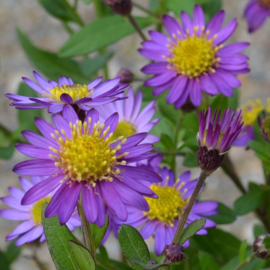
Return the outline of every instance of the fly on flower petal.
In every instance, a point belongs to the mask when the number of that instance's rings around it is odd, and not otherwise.
[[[143,48],[138,50],[142,55],[155,62],[143,67],[142,73],[155,75],[145,82],[145,86],[153,87],[153,94],[157,96],[168,89],[167,103],[173,103],[176,109],[180,108],[190,99],[193,105],[197,107],[202,103],[202,91],[210,95],[216,95],[220,93],[226,96],[233,96],[233,88],[242,85],[235,75],[249,72],[247,61],[248,57],[239,53],[250,45],[243,42],[226,45],[223,44],[233,33],[237,25],[236,19],[233,20],[223,28],[221,29],[225,14],[223,11],[218,12],[206,26],[203,10],[199,5],[194,6],[193,22],[186,12],[182,12],[181,18],[183,27],[181,27],[177,21],[168,15],[163,16],[163,23],[170,37],[153,30],[149,32],[151,40],[142,43]]]
[[[80,110],[87,111],[91,109],[91,107],[109,103],[121,99],[118,95],[122,94],[127,86],[127,84],[120,84],[120,77],[105,81],[101,83],[102,77],[96,79],[87,85],[85,84],[74,84],[72,78],[60,77],[58,83],[54,81],[46,81],[41,75],[34,71],[33,73],[37,83],[27,78],[23,78],[24,82],[41,96],[37,98],[11,94],[5,94],[12,101],[11,106],[16,106],[17,109],[29,109],[48,108],[48,112],[53,114],[61,112],[66,105],[70,104],[78,111]]]
[[[11,196],[2,197],[1,200],[3,203],[11,207],[13,209],[6,209],[0,210],[0,217],[11,220],[22,220],[22,222],[15,228],[13,232],[9,234],[6,238],[7,241],[10,241],[16,238],[18,238],[15,243],[16,247],[33,241],[37,239],[41,242],[46,240],[42,224],[42,210],[45,203],[49,203],[55,191],[49,193],[44,197],[36,202],[32,203],[28,205],[21,205],[21,200],[27,191],[32,188],[36,185],[40,183],[44,184],[47,180],[43,177],[32,177],[30,181],[23,177],[19,177],[20,182],[23,190],[13,187],[9,188]],[[69,229],[73,231],[74,227],[80,226],[80,221],[77,212],[72,214],[66,224]]]
[[[244,12],[245,19],[247,20],[249,33],[252,33],[259,29],[264,23],[268,16],[269,18],[270,16],[270,1],[268,0],[251,0],[247,5]]]
[[[118,121],[118,114],[114,112],[102,125],[99,120],[99,114],[95,109],[91,109],[87,114],[83,122],[79,119],[72,106],[68,105],[63,109],[62,115],[57,114],[52,116],[54,127],[41,118],[36,119],[36,124],[44,137],[33,132],[26,131],[22,133],[31,144],[25,144],[17,145],[17,149],[22,153],[34,159],[21,162],[14,167],[14,171],[19,174],[33,176],[38,175],[47,176],[46,181],[31,188],[22,199],[22,205],[31,204],[45,197],[54,188],[59,188],[53,196],[46,209],[45,216],[50,217],[58,214],[60,224],[65,224],[70,217],[76,206],[81,194],[84,212],[89,222],[102,226],[104,224],[106,211],[110,211],[119,219],[123,221],[127,218],[127,205],[139,206],[144,204],[144,187],[140,181],[158,182],[162,180],[159,175],[143,167],[133,167],[129,163],[145,160],[146,153],[149,158],[155,155],[148,152],[152,150],[152,144],[140,144],[146,137],[148,133],[140,133],[126,138],[120,137],[113,141],[111,140],[117,127]],[[152,191],[148,196],[155,196]]]

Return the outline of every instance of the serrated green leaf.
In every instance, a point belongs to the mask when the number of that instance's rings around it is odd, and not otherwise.
[[[66,225],[60,226],[57,215],[51,218],[45,218],[44,213],[47,205],[44,205],[42,213],[42,222],[49,250],[57,270],[78,270],[79,268],[75,259],[72,252],[69,241],[79,242],[77,240],[69,230]]]
[[[21,251],[21,247],[19,247],[15,246],[15,244],[16,240],[14,240],[10,242],[7,248],[6,252],[6,256],[9,264],[12,264],[19,256]],[[0,269],[2,269],[1,267]]]
[[[105,53],[96,57],[90,59],[86,59],[79,65],[81,65],[81,69],[83,73],[86,77],[90,77],[94,74],[106,64],[108,60],[112,57],[113,53],[114,52],[109,51]]]
[[[40,3],[49,14],[52,15],[52,16],[64,21],[70,21],[77,22],[77,24],[80,20],[78,16],[74,10],[66,0],[39,0]]]
[[[200,218],[200,219],[194,221],[189,224],[183,231],[181,235],[180,240],[178,244],[180,245],[184,244],[187,240],[197,233],[198,231],[204,227],[206,220],[204,218]]]
[[[70,246],[74,257],[78,265],[80,270],[95,270],[95,262],[90,253],[86,248],[74,241],[70,240],[69,243]]]
[[[132,226],[126,225],[122,225],[118,233],[119,242],[121,246],[121,248],[124,254],[131,264],[133,268],[137,270],[141,270],[141,267],[137,266],[132,260],[132,258],[137,258],[142,262],[146,264],[150,259],[150,256],[148,248],[142,237],[138,231],[134,228]]]
[[[215,262],[211,256],[203,252],[199,252],[199,258],[201,269],[202,270],[219,270],[219,265]]]
[[[91,231],[95,245],[96,249],[98,248],[107,230],[109,225],[109,221],[108,216],[106,216],[106,220],[103,226],[104,227],[100,227],[95,224],[90,224]]]
[[[168,269],[170,269],[170,266],[166,264],[160,264],[150,265],[143,263],[145,262],[140,261],[140,259],[136,258],[132,258],[132,260],[135,264],[140,266],[142,269],[147,270],[151,270],[160,269],[161,267],[164,268],[164,267]]]
[[[247,248],[247,241],[245,240],[243,241],[242,242],[239,249],[239,264],[240,264],[244,262],[246,258]]]
[[[248,193],[243,195],[235,201],[234,206],[234,211],[239,215],[244,215],[256,209],[263,203],[265,195],[265,193],[261,190],[262,191],[252,192]]]
[[[180,0],[182,1],[176,0],[166,0],[165,2],[168,9],[174,12],[174,14],[178,17],[179,17],[181,12],[183,11],[187,12],[190,16],[192,16],[193,10],[195,3],[195,1],[193,0]]]
[[[229,224],[235,221],[237,217],[235,212],[231,209],[222,203],[219,203],[218,209],[218,213],[215,215],[208,217],[209,218],[214,221],[218,224]]]
[[[82,28],[77,32],[72,35],[61,48],[59,53],[60,57],[69,57],[88,54],[92,52],[107,46],[114,43],[127,36],[135,32],[135,30],[132,26],[124,17],[116,16],[109,16],[107,17],[99,18],[87,25]],[[137,17],[135,19],[138,24],[140,28],[144,28],[152,24],[153,22],[151,18]],[[97,31],[98,28],[101,31]]]
[[[59,58],[57,54],[50,52],[42,50],[34,46],[25,34],[19,29],[17,29],[17,33],[20,43],[24,50],[24,51],[29,59],[39,71],[40,71],[51,80],[58,80],[60,76],[71,77],[75,83],[89,83],[89,79],[83,75],[77,62],[71,59],[65,59]]]

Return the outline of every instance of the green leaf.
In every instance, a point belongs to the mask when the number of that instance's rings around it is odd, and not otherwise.
[[[239,99],[239,90],[235,88],[234,90],[234,94],[233,96],[228,98],[228,108],[237,109],[238,109]]]
[[[83,73],[86,77],[90,77],[94,74],[106,64],[108,60],[112,57],[113,54],[114,53],[109,51],[105,53],[96,57],[89,59],[85,59],[81,64],[81,69]]]
[[[211,256],[206,253],[202,252],[199,252],[199,259],[201,267],[201,270],[219,270],[219,265],[215,262]]]
[[[1,269],[6,270],[10,270],[9,263],[8,259],[5,253],[0,250],[0,269],[3,270]]]
[[[196,167],[198,166],[197,155],[196,153],[190,152],[186,154],[184,158],[183,165],[189,167]]]
[[[222,5],[222,4],[221,0],[213,0],[209,1],[207,3],[203,3],[202,6],[203,9],[207,18],[207,19],[211,19],[220,9],[221,11]]]
[[[86,248],[79,244],[71,240],[70,239],[69,244],[70,246],[73,254],[78,265],[80,270],[95,270],[95,262],[90,253]]]
[[[51,256],[57,269],[58,270],[78,270],[79,268],[75,259],[72,252],[69,241],[79,242],[77,240],[69,230],[66,225],[60,226],[57,215],[51,218],[45,218],[44,214],[46,207],[44,205],[42,213],[42,220],[44,231]]]
[[[142,262],[146,264],[150,259],[150,256],[148,248],[142,237],[138,231],[134,228],[132,226],[126,225],[122,225],[118,232],[119,242],[121,246],[121,248],[124,254],[131,264],[134,269],[139,270],[142,268],[138,266],[132,261],[132,258],[137,258]]]
[[[58,80],[60,76],[72,77],[74,82],[83,83],[89,83],[89,79],[83,75],[77,62],[71,59],[63,59],[58,57],[57,54],[42,50],[34,46],[25,34],[19,29],[17,29],[17,34],[22,47],[23,47],[24,51],[29,59],[33,63],[35,67],[51,80]]]
[[[194,221],[189,224],[183,231],[181,235],[179,244],[182,245],[184,243],[190,238],[194,235],[201,229],[203,228],[206,222],[207,221],[203,218],[201,218],[199,219]]]
[[[240,264],[244,262],[246,258],[247,249],[248,245],[247,247],[247,241],[246,240],[242,241],[242,242],[240,246],[239,253],[239,264]]]
[[[143,263],[145,262],[140,261],[140,259],[136,258],[132,258],[132,260],[135,264],[140,266],[142,269],[147,270],[152,270],[159,269],[161,267],[167,267],[165,268],[170,269],[170,266],[166,264],[160,264],[150,265]]]
[[[106,262],[110,262],[110,259],[109,259],[107,251],[105,247],[101,245],[98,247],[100,254],[100,258],[101,256],[102,261]]]
[[[88,4],[92,2],[94,0],[82,0],[87,4]]]
[[[256,192],[251,192],[243,195],[235,201],[234,206],[234,211],[239,215],[244,215],[256,209],[262,204],[264,200],[265,194],[263,191],[258,191]]]
[[[222,203],[219,203],[218,209],[218,213],[215,215],[208,217],[209,218],[214,221],[218,224],[229,224],[235,221],[237,217],[235,212],[231,209]]]
[[[93,238],[95,245],[96,249],[98,248],[102,240],[103,239],[108,227],[109,223],[108,215],[107,217],[106,215],[106,220],[104,225],[102,226],[104,227],[100,227],[95,224],[90,224],[91,232],[93,236]]]
[[[199,235],[195,235],[190,239],[191,243],[191,246],[201,251],[203,251],[209,254],[214,258],[220,263],[225,263],[236,256],[240,256],[238,254],[240,246],[240,242],[236,237],[229,233],[216,228],[208,229],[208,234],[203,236]]]
[[[256,154],[262,161],[267,162],[268,162],[270,158],[270,154],[269,149],[270,151],[270,144],[265,141],[249,141],[248,144],[248,146],[256,152]]]
[[[253,229],[253,233],[255,238],[265,233],[267,233],[267,232],[264,226],[262,225],[255,225]]]
[[[217,109],[218,110],[224,111],[223,110],[228,108],[228,97],[225,96],[221,94],[218,94],[218,95],[214,97],[211,103],[212,112],[213,111]]]
[[[175,147],[174,142],[173,142],[171,137],[169,135],[165,134],[161,134],[160,138],[160,142],[164,145],[166,149],[175,149]]]
[[[193,10],[195,3],[195,1],[193,0],[180,0],[182,1],[176,0],[166,0],[165,2],[169,10],[173,11],[176,16],[179,17],[181,12],[183,11],[187,12],[190,16],[192,16]]]
[[[80,20],[78,16],[74,10],[66,0],[39,0],[40,4],[44,7],[47,12],[53,16],[63,21],[70,21],[77,22],[77,24]]]
[[[19,247],[15,246],[15,244],[16,240],[14,240],[10,242],[7,248],[6,252],[6,256],[9,264],[10,264],[16,260],[19,256],[21,251],[21,247]],[[1,267],[0,269],[2,269]]]
[[[77,32],[70,37],[62,47],[59,53],[60,57],[69,57],[88,54],[99,49],[107,46],[114,43],[127,36],[135,32],[135,30],[132,26],[124,17],[118,16],[109,16],[107,17],[99,18],[82,28]],[[151,18],[137,17],[136,20],[140,28],[144,28],[152,24],[153,22]],[[97,29],[101,29],[98,32]]]
[[[0,159],[4,159],[7,160],[11,158],[12,157],[15,150],[15,143],[11,143],[11,144],[5,147],[0,147]]]

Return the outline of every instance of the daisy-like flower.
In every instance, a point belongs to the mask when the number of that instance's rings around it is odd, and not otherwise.
[[[167,102],[174,104],[175,108],[181,108],[189,98],[193,105],[197,107],[201,104],[203,91],[211,95],[216,95],[220,93],[226,96],[233,96],[233,87],[239,87],[241,84],[235,75],[249,72],[247,61],[248,57],[239,53],[250,45],[244,42],[224,46],[224,42],[231,36],[237,25],[236,19],[232,20],[228,25],[221,29],[225,14],[224,10],[219,12],[205,26],[205,20],[202,8],[197,4],[194,9],[193,18],[193,22],[189,17],[187,13],[183,12],[181,17],[183,26],[181,27],[176,20],[167,15],[163,15],[163,23],[169,34],[169,38],[163,34],[156,31],[150,31],[149,33],[152,40],[143,42],[143,48],[138,51],[145,57],[156,62],[143,67],[142,72],[149,74],[155,75],[146,81],[145,86],[154,87],[153,94],[158,95],[168,89]]]
[[[148,212],[139,210],[129,206],[129,215],[127,221],[125,223],[137,227],[143,225],[143,226],[140,232],[144,239],[146,239],[153,235],[155,236],[155,253],[159,256],[167,245],[171,244],[179,222],[179,216],[178,207],[183,211],[195,187],[197,180],[190,181],[190,172],[188,171],[184,173],[175,181],[174,171],[163,168],[161,171],[162,182],[158,184],[154,183],[149,183],[149,188],[159,196],[159,199],[145,198],[149,204],[150,208]],[[199,218],[216,214],[217,212],[218,203],[210,201],[203,202],[196,202],[193,207],[187,221],[186,225]],[[206,219],[206,223],[203,229],[202,229],[196,234],[207,234],[207,228],[215,227],[216,223],[209,219]],[[190,241],[186,241],[183,246],[188,247]]]
[[[198,138],[199,146],[198,152],[197,154],[198,158],[198,162],[201,169],[211,172],[217,169],[221,164],[224,158],[225,154],[230,148],[240,133],[242,129],[243,124],[241,115],[241,111],[231,111],[231,109],[224,110],[222,118],[221,116],[220,118],[221,112],[216,110],[212,116],[211,107],[209,109],[200,113],[200,118]]]
[[[0,210],[0,217],[10,220],[19,220],[23,222],[15,228],[15,230],[6,237],[6,241],[10,241],[16,238],[19,238],[14,245],[19,246],[31,242],[37,239],[41,242],[46,240],[42,224],[42,211],[44,204],[50,202],[54,192],[49,193],[43,198],[34,203],[25,206],[21,204],[21,200],[27,191],[32,188],[36,185],[42,182],[46,183],[46,179],[43,177],[32,177],[30,181],[23,177],[18,177],[23,190],[13,187],[9,187],[10,196],[2,197],[1,201],[14,209],[6,209]],[[69,229],[73,231],[74,227],[80,226],[80,221],[77,212],[69,218],[66,224]]]
[[[268,97],[267,101],[267,105],[264,107],[260,99],[252,100],[251,100],[246,104],[243,105],[241,109],[242,111],[242,118],[244,123],[243,126],[242,130],[238,137],[234,143],[234,146],[238,146],[243,147],[247,146],[247,142],[254,140],[254,124],[257,120],[260,112],[264,110],[268,112],[270,112],[270,100]]]
[[[10,106],[16,106],[17,109],[29,109],[48,108],[48,112],[53,114],[61,112],[65,105],[71,104],[76,110],[81,110],[88,111],[92,107],[115,101],[120,99],[119,94],[122,94],[127,86],[127,84],[119,84],[120,80],[120,77],[105,81],[101,83],[102,77],[96,79],[87,85],[85,84],[74,84],[71,78],[60,77],[58,83],[54,81],[47,81],[35,71],[33,73],[38,84],[27,78],[23,77],[23,81],[31,88],[42,96],[37,98],[33,97],[29,97],[13,94],[5,94],[10,100],[14,101]]]
[[[99,113],[100,117],[103,122],[111,115],[116,112],[119,114],[119,121],[114,133],[112,140],[116,139],[120,136],[126,138],[135,134],[143,132],[149,132],[156,124],[159,120],[158,118],[151,120],[155,112],[155,101],[150,102],[140,113],[142,102],[142,92],[140,91],[135,95],[132,87],[130,87],[126,95],[127,99],[118,101],[114,103],[110,103],[103,106],[96,107],[96,109]],[[143,141],[143,143],[154,143],[160,140],[158,137],[154,135],[149,134]]]
[[[267,18],[268,17],[270,17],[270,1],[268,0],[251,0],[247,5],[244,12],[244,15],[247,21],[248,25],[248,33],[252,33],[261,27]]]
[[[89,222],[102,226],[105,221],[106,209],[123,221],[127,218],[126,206],[130,205],[147,211],[148,205],[143,196],[157,197],[153,191],[144,186],[141,182],[145,180],[156,182],[161,181],[159,175],[142,167],[133,167],[128,164],[153,157],[155,153],[148,153],[152,148],[152,144],[140,144],[146,137],[148,133],[141,133],[125,138],[119,138],[115,141],[110,141],[118,124],[118,114],[114,113],[101,125],[99,121],[99,114],[95,109],[91,109],[87,114],[84,122],[81,122],[71,106],[64,106],[62,113],[51,116],[55,127],[38,117],[35,121],[37,127],[43,135],[42,136],[30,131],[22,131],[23,136],[31,143],[30,145],[22,144],[16,147],[20,152],[34,159],[21,162],[14,167],[14,173],[33,176],[37,175],[46,176],[46,180],[36,185],[27,192],[21,201],[23,205],[31,204],[47,196],[51,190],[58,188],[47,207],[45,213],[46,217],[51,217],[57,214],[61,224],[65,224],[73,212],[81,193],[84,212]]]

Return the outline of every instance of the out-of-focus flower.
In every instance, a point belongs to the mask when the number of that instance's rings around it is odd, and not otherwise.
[[[268,17],[270,17],[270,1],[268,0],[251,0],[247,5],[244,12],[244,15],[247,21],[248,25],[248,32],[251,33],[255,31],[261,27],[267,18]]]
[[[132,1],[130,0],[102,0],[103,2],[109,6],[110,6],[111,10],[117,14],[122,16],[126,16],[131,13],[132,7]]]
[[[24,144],[15,146],[20,152],[34,159],[21,162],[14,167],[14,172],[23,175],[35,176],[36,175],[47,176],[46,180],[36,185],[27,192],[21,201],[23,205],[31,204],[47,196],[49,192],[58,187],[57,191],[53,196],[45,211],[45,217],[51,217],[57,214],[61,224],[65,224],[73,212],[81,193],[84,212],[89,222],[102,226],[105,221],[106,210],[110,211],[120,220],[124,221],[127,217],[126,205],[130,205],[146,211],[150,208],[143,196],[157,197],[152,191],[140,183],[146,180],[153,182],[161,181],[160,176],[152,171],[142,167],[133,167],[128,164],[153,157],[156,153],[148,153],[153,148],[152,144],[140,144],[146,137],[148,133],[141,133],[125,138],[121,137],[112,142],[111,139],[118,123],[118,114],[114,113],[101,125],[99,121],[99,114],[95,109],[91,109],[87,114],[84,122],[81,122],[72,107],[67,105],[63,108],[62,115],[58,114],[52,116],[54,127],[39,117],[34,121],[43,136],[30,131],[23,131],[23,136],[32,144],[28,145]]]
[[[202,99],[202,90],[210,95],[216,95],[220,93],[226,96],[233,96],[233,87],[239,87],[241,84],[235,75],[249,72],[247,61],[248,57],[239,53],[250,45],[249,43],[243,42],[226,45],[222,45],[233,33],[237,25],[236,19],[232,20],[228,25],[221,29],[225,14],[224,10],[219,12],[205,26],[205,20],[202,8],[197,4],[194,9],[193,18],[193,22],[186,12],[182,12],[181,19],[184,27],[180,26],[176,20],[166,14],[163,18],[164,25],[170,35],[169,38],[163,34],[156,31],[149,31],[151,40],[142,43],[143,48],[138,50],[143,56],[156,62],[143,67],[142,72],[149,74],[155,75],[144,83],[147,86],[154,87],[153,94],[158,95],[169,89],[167,100],[168,103],[173,103],[176,109],[182,107],[189,97],[194,106],[200,106]]]
[[[119,121],[111,140],[116,140],[120,135],[126,138],[135,134],[143,132],[148,132],[157,124],[159,120],[158,118],[151,120],[155,112],[155,101],[150,102],[140,113],[142,102],[142,92],[140,91],[135,95],[132,87],[130,87],[126,95],[127,99],[118,101],[114,103],[107,104],[103,106],[96,107],[96,109],[99,113],[101,122],[103,122],[111,115],[116,112],[119,114]],[[160,140],[158,137],[149,133],[146,138],[141,142],[146,143],[154,143]]]
[[[120,78],[118,77],[111,80],[108,80],[101,83],[102,77],[96,79],[87,85],[85,84],[74,84],[71,78],[60,77],[58,83],[54,81],[47,81],[35,71],[33,73],[38,84],[27,78],[23,77],[24,82],[35,91],[43,96],[39,98],[29,97],[13,94],[5,94],[10,100],[14,101],[10,106],[16,106],[17,109],[29,109],[48,108],[48,113],[58,113],[62,111],[65,105],[72,105],[75,109],[87,111],[92,107],[112,102],[120,99],[119,95],[122,94],[127,86],[127,84],[119,84]]]
[[[254,253],[258,258],[265,259],[269,259],[270,257],[270,234],[264,234],[258,237],[257,237],[253,245],[253,249]]]
[[[246,147],[248,142],[252,140],[254,140],[254,124],[258,118],[259,113],[264,110],[268,112],[270,112],[270,100],[268,97],[267,102],[265,108],[262,104],[260,99],[252,100],[250,100],[248,104],[243,105],[241,109],[242,111],[242,119],[244,123],[242,129],[242,130],[238,137],[234,142],[234,146]]]
[[[270,116],[268,115],[264,112],[263,111],[263,115],[262,119],[260,116],[258,119],[259,124],[261,131],[261,133],[263,137],[266,141],[270,142]]]
[[[224,110],[222,118],[221,116],[220,118],[221,112],[216,110],[212,116],[211,107],[209,109],[200,113],[200,117],[199,130],[198,136],[199,148],[197,153],[198,161],[200,168],[209,172],[216,170],[221,164],[224,158],[225,154],[230,148],[240,133],[243,125],[241,114],[241,111],[231,111],[231,109]]]
[[[20,183],[23,189],[23,191],[15,187],[9,187],[10,196],[2,197],[1,201],[14,209],[6,209],[0,210],[0,217],[11,220],[19,220],[24,222],[17,226],[13,232],[6,237],[6,241],[10,241],[16,238],[19,238],[14,245],[19,246],[31,242],[37,239],[41,242],[46,240],[42,224],[42,210],[45,203],[49,203],[54,192],[48,193],[45,197],[34,203],[27,205],[28,206],[21,205],[21,200],[27,191],[36,185],[42,182],[46,184],[46,179],[43,177],[32,177],[30,181],[23,177],[19,177]],[[77,212],[69,218],[66,224],[69,229],[73,231],[74,227],[80,226],[80,222]]]
[[[143,225],[143,226],[140,232],[144,239],[146,239],[153,235],[155,236],[155,251],[158,256],[161,254],[167,245],[171,244],[179,222],[179,216],[180,214],[178,210],[183,211],[196,185],[197,181],[198,180],[190,181],[190,172],[186,172],[181,175],[179,179],[175,180],[173,171],[163,168],[161,171],[162,180],[161,184],[149,183],[150,189],[158,195],[159,199],[146,198],[151,210],[147,211],[141,211],[132,207],[128,208],[129,215],[125,223],[137,227]],[[210,201],[206,201],[204,202],[195,202],[187,221],[186,225],[190,224],[193,221],[202,217],[216,214],[218,205],[216,202]],[[207,234],[207,229],[215,226],[216,224],[212,220],[206,219],[206,223],[203,229],[202,229],[196,234]],[[186,241],[183,246],[188,247],[190,241]]]
[[[134,75],[130,70],[122,68],[122,70],[121,68],[117,74],[118,75],[116,76],[121,78],[120,82],[123,83],[131,83],[134,79]]]

